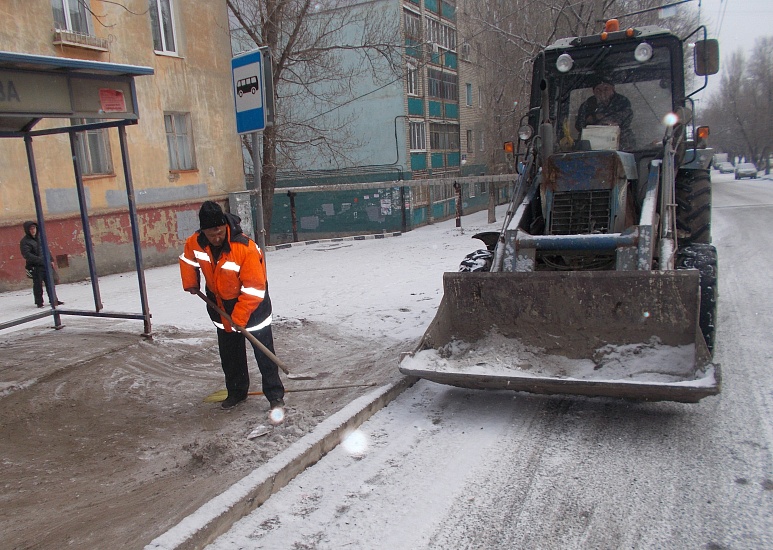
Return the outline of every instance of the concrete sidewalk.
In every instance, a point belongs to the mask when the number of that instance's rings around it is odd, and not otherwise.
[[[347,342],[352,355],[343,358],[334,346],[325,351],[314,343],[330,328],[312,323],[277,325],[275,333],[283,343],[283,358],[291,364],[325,367],[316,381],[286,381],[287,420],[256,441],[245,437],[259,423],[265,421],[269,403],[262,396],[252,397],[231,411],[223,411],[217,403],[206,403],[203,398],[223,385],[214,330],[185,331],[162,326],[151,341],[142,337],[140,323],[67,317],[65,328],[55,331],[49,326],[31,326],[0,336],[0,426],[3,433],[4,470],[0,474],[0,484],[9,487],[0,517],[3,546],[22,547],[34,543],[44,547],[93,547],[93,537],[98,535],[103,547],[202,548],[339,444],[342,439],[414,382],[397,371],[397,352],[374,350],[373,342]],[[261,387],[256,365],[249,359],[255,390]]]
[[[318,461],[340,443],[348,433],[354,430],[394,399],[419,379],[406,377],[396,382],[383,386],[356,400],[318,425],[315,429],[287,449],[216,497],[145,547],[146,550],[196,549],[204,547],[229,530],[232,525],[253,511],[290,482],[293,478]]]

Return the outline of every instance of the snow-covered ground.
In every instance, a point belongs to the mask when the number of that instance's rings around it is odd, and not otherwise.
[[[458,390],[421,381],[315,466],[308,470],[219,540],[213,548],[371,548],[588,548],[593,547],[760,548],[773,546],[771,523],[773,485],[770,375],[767,368],[771,356],[769,286],[765,276],[770,239],[749,240],[749,225],[759,228],[773,199],[769,179],[737,182],[715,175],[714,240],[720,250],[720,318],[718,357],[724,368],[723,394],[694,405],[667,404],[621,405],[604,400],[533,398],[513,393]],[[497,223],[487,225],[485,211],[464,217],[461,230],[451,220],[385,239],[318,243],[268,253],[270,291],[279,323],[306,319],[336,326],[352,338],[393,340],[410,350],[432,319],[442,296],[442,272],[455,271],[462,256],[482,246],[470,237],[479,230],[499,230],[505,207],[499,207]],[[146,276],[154,329],[166,327],[195,331],[212,329],[199,299],[181,291],[177,266],[147,270]],[[140,311],[135,277],[131,273],[100,278],[102,300],[109,311]],[[35,312],[30,291],[4,293],[0,320]],[[58,290],[67,307],[90,308],[91,286],[83,283],[63,285]],[[754,257],[762,264],[750,273],[743,260]]]
[[[347,438],[339,447],[215,541],[211,549],[261,548],[366,549],[417,548],[545,549],[624,548],[773,548],[773,461],[771,456],[773,397],[767,361],[773,351],[766,336],[771,328],[770,303],[756,299],[770,287],[763,264],[759,275],[746,272],[743,262],[757,247],[766,252],[772,239],[747,240],[748,226],[759,227],[773,203],[773,189],[767,179],[744,183],[718,177],[715,186],[714,241],[720,251],[720,324],[716,359],[726,368],[722,395],[691,405],[668,403],[635,404],[603,399],[533,397],[506,391],[486,392],[449,388],[421,381]]]
[[[485,246],[471,236],[481,230],[499,230],[506,206],[499,206],[497,223],[488,224],[485,211],[463,217],[463,227],[457,228],[453,220],[422,227],[404,234],[381,239],[326,241],[267,252],[269,286],[275,317],[279,319],[305,319],[329,322],[363,337],[382,336],[399,340],[419,338],[432,318],[442,295],[442,275],[444,271],[456,271],[460,262],[467,253]],[[153,327],[172,326],[182,329],[211,329],[200,299],[182,291],[177,265],[146,270],[145,276]],[[136,274],[131,273],[100,277],[99,284],[104,311],[141,312]],[[31,289],[0,294],[4,306],[0,312],[0,322],[36,313]],[[59,284],[56,292],[67,308],[94,310],[91,283]],[[50,320],[42,320],[5,331],[20,330],[30,326],[50,324]]]

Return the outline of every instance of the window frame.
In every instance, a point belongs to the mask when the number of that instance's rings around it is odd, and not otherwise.
[[[435,122],[430,122],[430,147],[432,151],[460,151],[460,128],[458,124],[451,124]]]
[[[419,89],[419,73],[418,69],[414,69],[408,68],[406,74],[406,89],[408,95],[416,96],[420,96]]]
[[[151,30],[154,52],[158,54],[169,55],[179,55],[179,39],[177,35],[175,0],[150,0],[149,13],[151,21]],[[167,2],[169,10],[168,21],[165,21],[162,6],[163,2]],[[171,38],[174,43],[171,48],[167,43],[167,33],[165,31],[171,31]],[[155,18],[152,12],[155,11]],[[160,44],[156,41],[160,41]]]
[[[77,154],[82,176],[111,176],[115,175],[112,159],[112,153],[109,135],[107,128],[99,128],[85,130],[77,133],[79,137],[77,144]],[[78,118],[70,120],[72,125],[80,125],[103,121],[96,119],[89,119]],[[104,165],[95,169],[95,157],[102,157],[104,160]],[[97,154],[95,154],[94,145],[97,145],[102,150]],[[91,137],[99,141],[96,144],[92,141]]]
[[[426,129],[426,122],[422,120],[409,120],[410,144],[410,152],[426,152],[427,148]],[[417,145],[421,145],[421,147],[417,147]]]
[[[197,170],[194,139],[193,138],[192,120],[190,112],[164,112],[164,126],[168,150],[169,168],[169,172],[192,171]],[[179,147],[181,143],[185,144],[188,154],[188,159],[183,154],[182,163]],[[184,127],[183,131],[179,131],[179,117],[183,117]],[[170,133],[168,121],[171,122],[172,131]],[[190,165],[186,165],[185,160],[190,161]]]
[[[92,36],[93,35],[90,0],[51,0],[51,4],[54,21],[54,29]],[[77,11],[77,15],[82,18],[86,28],[84,29],[76,29],[73,25],[71,5],[75,5]],[[57,17],[57,12],[54,8],[54,3],[61,7],[62,20]]]
[[[403,10],[403,18],[404,32],[406,37],[416,40],[421,40],[421,15],[409,10]]]
[[[427,96],[434,98],[453,101],[458,101],[459,97],[458,86],[458,74],[447,72],[432,68],[427,68]]]

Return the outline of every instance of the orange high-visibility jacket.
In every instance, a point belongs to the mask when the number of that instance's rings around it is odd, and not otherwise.
[[[200,288],[200,274],[204,275],[206,286],[206,294],[231,316],[235,324],[251,330],[258,330],[271,324],[271,305],[269,296],[266,269],[263,255],[256,243],[243,234],[238,219],[230,214],[226,214],[228,221],[227,234],[220,256],[215,264],[210,248],[210,244],[202,232],[198,231],[187,239],[183,253],[179,258],[180,269],[183,288]],[[208,307],[209,314],[215,325],[228,331],[234,330],[229,323],[216,312]]]

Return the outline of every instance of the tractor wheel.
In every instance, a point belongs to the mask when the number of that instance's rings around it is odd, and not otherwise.
[[[683,170],[678,173],[676,181],[677,225],[677,235],[679,244],[689,245],[695,243],[707,244],[711,242],[711,182],[708,170]]]
[[[713,356],[716,333],[718,286],[718,265],[716,247],[706,244],[694,244],[679,249],[676,258],[676,269],[697,269],[700,274],[700,289],[701,293],[700,300],[699,325],[709,351]]]
[[[459,272],[486,272],[490,271],[493,261],[494,253],[486,249],[481,249],[467,255],[461,263],[460,262]]]

